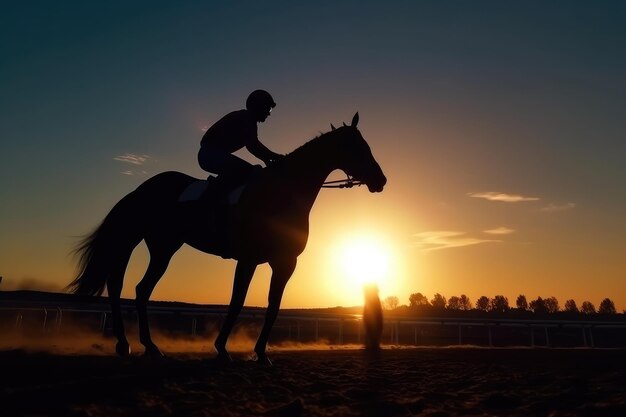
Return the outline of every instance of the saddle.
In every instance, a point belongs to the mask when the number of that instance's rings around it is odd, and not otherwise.
[[[188,185],[179,196],[177,202],[183,202],[198,201],[203,198],[205,198],[205,193],[212,193],[210,188],[214,188],[215,184],[218,180],[216,176],[210,176],[205,180],[197,180]],[[232,189],[229,191],[225,200],[229,206],[236,205],[243,191],[248,184],[246,183]],[[217,198],[221,198],[221,196],[216,196]]]

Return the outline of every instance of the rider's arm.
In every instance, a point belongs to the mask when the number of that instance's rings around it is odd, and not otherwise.
[[[258,158],[264,161],[266,165],[271,161],[281,158],[283,155],[278,154],[270,150],[259,141],[258,138],[253,139],[246,145],[246,149],[252,154]]]

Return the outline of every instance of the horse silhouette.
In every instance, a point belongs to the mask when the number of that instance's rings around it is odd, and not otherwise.
[[[125,271],[133,249],[144,239],[151,256],[147,270],[136,288],[136,303],[140,336],[146,355],[162,356],[161,352],[151,338],[147,317],[147,303],[155,286],[166,270],[173,255],[185,243],[201,251],[237,260],[232,295],[226,316],[214,345],[218,353],[218,360],[230,361],[226,343],[240,311],[257,265],[268,262],[272,270],[265,321],[254,349],[259,362],[271,364],[265,352],[269,336],[278,313],[285,287],[296,267],[297,258],[305,249],[309,231],[309,213],[325,180],[332,171],[339,169],[366,185],[370,192],[382,192],[387,179],[357,127],[359,116],[356,112],[351,124],[336,128],[313,139],[289,154],[279,162],[264,169],[244,190],[237,204],[230,207],[214,221],[209,221],[212,212],[202,200],[182,203],[177,200],[187,186],[198,179],[178,172],[163,172],[147,180],[117,203],[96,230],[82,240],[76,250],[79,257],[79,275],[68,287],[74,294],[101,295],[106,285],[111,306],[117,355],[129,355],[130,347],[125,335],[120,306],[120,297]]]

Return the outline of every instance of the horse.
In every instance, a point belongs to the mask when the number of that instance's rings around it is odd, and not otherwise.
[[[261,171],[243,190],[237,203],[222,211],[203,201],[179,202],[179,196],[197,178],[175,171],[159,173],[144,182],[117,203],[93,232],[81,240],[75,250],[79,259],[77,276],[68,286],[69,291],[81,295],[101,296],[106,285],[111,308],[113,329],[117,341],[115,349],[119,356],[131,354],[121,315],[120,298],[125,271],[134,248],[143,240],[149,250],[150,260],[145,274],[136,287],[136,304],[141,345],[145,347],[144,355],[158,357],[163,355],[151,338],[147,315],[147,303],[155,286],[165,272],[172,257],[184,243],[204,252],[236,260],[233,289],[226,316],[214,344],[218,360],[226,362],[232,361],[225,346],[243,304],[257,265],[268,263],[272,271],[265,320],[254,349],[259,363],[271,364],[266,352],[270,332],[277,317],[285,286],[295,270],[298,256],[305,250],[309,231],[309,213],[327,177],[335,170],[342,170],[355,181],[365,184],[372,193],[381,192],[388,181],[357,126],[359,116],[356,112],[350,124],[335,128],[331,123],[331,131],[321,134]]]

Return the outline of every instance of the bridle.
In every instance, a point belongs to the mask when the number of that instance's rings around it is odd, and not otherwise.
[[[339,180],[329,181],[323,183],[322,188],[351,188],[355,186],[360,186],[364,184],[364,182],[355,179],[351,176],[347,174],[347,178]]]

